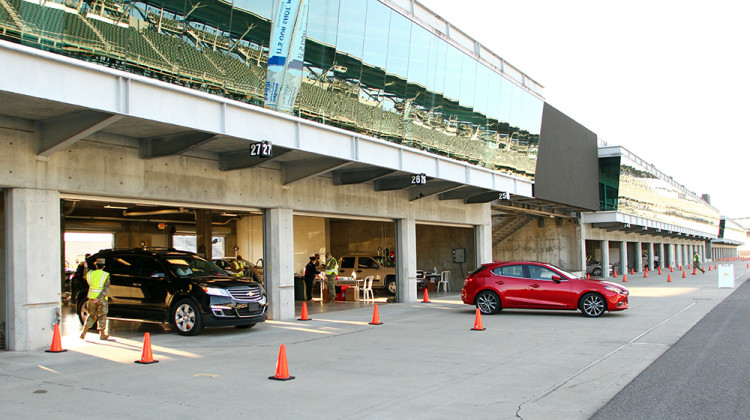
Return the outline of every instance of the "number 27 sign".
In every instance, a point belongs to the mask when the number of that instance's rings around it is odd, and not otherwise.
[[[272,146],[270,142],[265,140],[259,143],[255,143],[250,145],[250,156],[257,157],[267,158],[272,156]]]

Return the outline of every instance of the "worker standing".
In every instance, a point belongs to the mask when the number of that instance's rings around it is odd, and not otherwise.
[[[325,272],[327,280],[327,287],[329,294],[328,302],[334,302],[336,294],[335,287],[335,280],[338,274],[338,261],[334,258],[330,252],[326,252],[326,263]]]
[[[109,273],[103,270],[105,263],[105,259],[100,258],[95,261],[95,269],[89,271],[86,275],[86,279],[89,285],[86,306],[88,313],[80,339],[84,339],[89,329],[98,321],[98,325],[100,333],[100,340],[106,340],[110,337],[106,334],[106,330],[108,307],[108,296],[110,285],[110,277]]]

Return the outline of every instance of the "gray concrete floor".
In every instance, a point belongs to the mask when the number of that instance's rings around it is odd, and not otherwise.
[[[151,336],[155,365],[136,365],[142,351],[142,330],[118,334],[111,341],[83,340],[69,334],[62,339],[66,353],[24,352],[0,352],[0,410],[3,418],[100,417],[103,409],[84,409],[81,400],[103,407],[107,417],[124,418],[246,417],[303,418],[452,418],[479,415],[491,418],[558,419],[589,418],[734,290],[717,287],[717,272],[666,281],[666,274],[628,280],[631,309],[594,319],[583,318],[579,312],[508,310],[483,318],[484,332],[471,331],[475,315],[474,307],[462,304],[457,294],[430,296],[433,303],[378,304],[382,326],[368,325],[373,315],[372,305],[315,313],[312,321],[268,321],[246,331],[229,328],[206,329],[197,337],[183,337],[167,330]],[[274,374],[281,344],[285,344],[289,373],[297,378],[284,383],[267,379]],[[738,287],[750,274],[745,262],[733,264]],[[334,309],[350,304],[335,303]]]

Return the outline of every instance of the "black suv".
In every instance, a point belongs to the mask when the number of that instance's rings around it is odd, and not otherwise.
[[[145,250],[137,248],[103,250],[93,255],[87,260],[90,268],[99,257],[106,260],[104,270],[110,273],[109,308],[108,317],[164,322],[169,321],[181,335],[194,335],[199,333],[204,326],[234,326],[238,328],[248,328],[266,320],[267,306],[267,297],[261,285],[252,281],[231,276],[211,262],[193,253],[173,250]],[[73,293],[78,314],[82,322],[87,315],[85,305],[88,286],[85,279],[79,278],[73,281]]]

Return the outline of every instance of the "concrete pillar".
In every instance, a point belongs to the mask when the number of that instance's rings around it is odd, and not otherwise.
[[[667,266],[665,260],[666,260],[665,256],[664,243],[659,243],[658,247],[659,267],[664,268]]]
[[[674,259],[673,244],[667,243],[666,246],[666,252],[667,266],[669,266],[673,267],[674,265]]]
[[[7,222],[7,310],[8,316],[6,328],[8,349],[16,351],[34,351],[48,347],[53,337],[53,325],[59,321],[57,315],[60,310],[62,277],[60,235],[60,194],[56,191],[18,188],[8,190],[6,206]]]
[[[294,283],[293,210],[285,208],[272,208],[264,211],[264,282],[270,305],[269,318],[279,320],[291,320],[295,319]]]
[[[677,265],[678,267],[683,264],[683,260],[682,245],[680,244],[675,244],[676,266]]]
[[[396,226],[396,262],[397,302],[417,302],[416,277],[417,268],[416,263],[416,224],[414,219],[397,219],[395,224]],[[451,273],[452,278],[459,273]],[[491,241],[491,230],[489,235]],[[486,249],[481,252],[486,253]],[[453,286],[450,290],[454,291]],[[491,251],[491,243],[489,245]],[[450,283],[454,283],[452,279]]]
[[[643,271],[642,250],[642,243],[641,241],[637,241],[636,243],[635,241],[635,254],[634,259],[635,263],[633,268],[635,272],[639,273]]]
[[[621,241],[620,244],[620,270],[622,274],[627,274],[628,272],[628,264],[627,260],[628,256],[627,247],[627,242],[625,241]]]
[[[478,267],[482,264],[492,262],[492,227],[491,222],[487,224],[479,225],[475,225],[474,229],[475,249],[475,267]]]
[[[654,269],[654,246],[653,242],[648,242],[647,247],[647,257],[649,271]]]
[[[195,211],[196,217],[196,237],[197,253],[208,260],[212,260],[212,241],[213,237],[212,230],[212,215],[210,210],[199,209]]]
[[[609,278],[610,274],[608,273],[609,261],[609,240],[601,240],[601,248],[602,262],[601,260],[602,268],[602,278]]]

